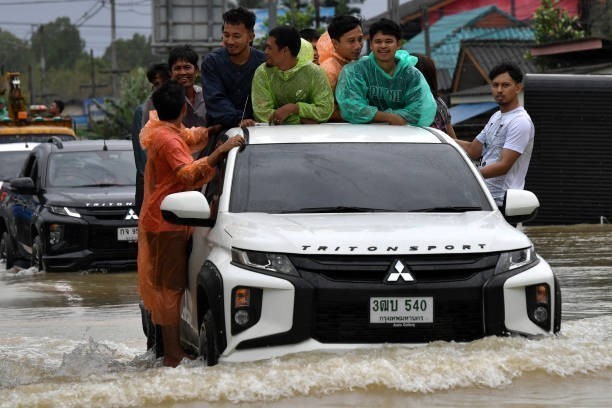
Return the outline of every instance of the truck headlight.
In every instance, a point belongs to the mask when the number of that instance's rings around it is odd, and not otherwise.
[[[501,253],[495,269],[495,274],[498,274],[527,266],[537,262],[538,259],[533,246],[523,249]]]
[[[246,267],[250,269],[257,269],[287,274],[295,276],[299,276],[297,271],[287,256],[283,254],[273,253],[269,253],[232,248],[232,262],[240,266]]]
[[[79,218],[81,218],[81,216],[76,209],[71,208],[67,207],[54,206],[50,206],[49,211],[54,214],[72,217]]]

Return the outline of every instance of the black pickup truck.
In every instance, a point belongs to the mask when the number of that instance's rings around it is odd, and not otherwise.
[[[0,190],[0,256],[5,259],[7,269],[20,262],[48,271],[68,271],[94,269],[114,270],[119,269],[132,269],[136,267],[138,217],[134,210],[135,176],[136,172],[131,142],[121,140],[63,141],[53,137],[48,143],[42,143],[30,152],[18,177],[4,183]]]

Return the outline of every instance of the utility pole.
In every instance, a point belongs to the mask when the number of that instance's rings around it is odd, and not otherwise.
[[[268,9],[269,13],[268,22],[268,31],[276,27],[277,23],[277,0],[268,0]]]
[[[313,4],[315,9],[315,27],[318,29],[320,26],[320,1],[318,0],[313,0]]]
[[[95,74],[95,67],[93,54],[93,50],[91,48],[90,51],[90,84],[84,84],[80,85],[80,88],[91,88],[90,97],[92,99],[96,98],[96,89],[108,86],[108,84],[97,84]]]
[[[45,42],[44,25],[40,25],[39,29],[41,41],[41,63],[40,61],[41,67],[41,98],[43,98],[46,93],[46,73],[45,50]]]
[[[387,0],[388,5],[387,7],[389,15],[389,18],[393,21],[399,24],[400,23],[399,12],[399,0]]]
[[[115,0],[110,0],[111,8],[111,81],[112,93],[113,97],[117,97],[117,75],[118,71],[116,49],[116,25],[115,4]]]

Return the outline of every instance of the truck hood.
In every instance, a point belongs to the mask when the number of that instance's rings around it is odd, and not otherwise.
[[[229,235],[232,247],[258,251],[303,254],[418,254],[444,254],[496,252],[524,248],[532,245],[528,237],[508,224],[499,212],[479,211],[473,212],[445,214],[407,213],[297,214],[278,215],[255,213],[227,214],[224,231]]]
[[[82,208],[86,207],[89,208],[104,207],[108,208],[119,207],[127,207],[134,206],[135,190],[135,186],[112,186],[110,187],[92,187],[72,188],[52,189],[48,189],[45,194],[46,201],[45,204],[49,205]]]

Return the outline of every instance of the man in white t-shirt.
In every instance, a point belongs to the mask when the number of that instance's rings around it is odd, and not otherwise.
[[[456,140],[465,150],[471,158],[476,159],[482,157],[480,171],[490,191],[499,207],[503,204],[506,189],[523,189],[533,147],[535,130],[529,114],[519,103],[519,94],[522,89],[523,74],[515,64],[509,63],[503,63],[496,66],[490,71],[489,76],[493,96],[501,109],[494,113],[482,131],[470,142]]]

